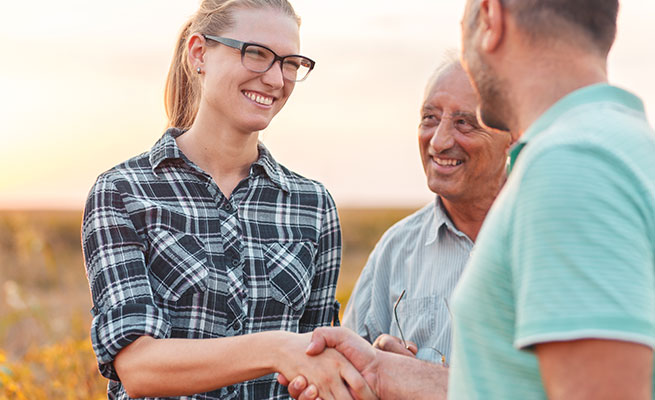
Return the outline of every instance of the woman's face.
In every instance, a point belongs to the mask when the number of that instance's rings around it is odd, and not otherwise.
[[[280,63],[276,62],[267,72],[261,73],[252,72],[243,67],[239,50],[221,44],[211,43],[204,54],[201,103],[200,110],[212,113],[212,118],[237,130],[248,133],[265,129],[272,119],[282,108],[293,90],[295,83],[282,78]],[[264,45],[280,56],[299,54],[299,30],[295,19],[276,10],[264,8],[262,9],[237,9],[233,11],[234,25],[230,30],[218,34],[223,37]],[[214,31],[206,34],[216,34]]]

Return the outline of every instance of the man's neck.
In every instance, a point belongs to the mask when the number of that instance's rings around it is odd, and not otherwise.
[[[466,234],[474,243],[479,232],[483,222],[495,198],[495,195],[472,201],[451,201],[442,197],[440,199],[448,216],[458,230]]]
[[[510,85],[509,90],[510,106],[514,117],[510,123],[510,127],[514,139],[520,137],[541,115],[562,98],[574,91],[593,84],[607,82],[606,64],[604,60],[594,55],[573,55],[567,58],[560,56],[555,56],[548,60],[542,59],[531,66],[528,62],[529,68],[520,66],[512,71],[512,76],[508,81]]]

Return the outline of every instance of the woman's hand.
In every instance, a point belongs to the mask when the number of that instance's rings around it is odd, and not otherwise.
[[[314,386],[318,396],[323,400],[342,399],[360,399],[364,400],[377,398],[357,369],[342,355],[335,349],[327,349],[317,356],[310,356],[305,353],[311,339],[311,334],[296,334],[285,332],[279,332],[283,336],[282,345],[279,349],[279,358],[275,368],[283,377],[296,377],[302,375],[308,382]]]

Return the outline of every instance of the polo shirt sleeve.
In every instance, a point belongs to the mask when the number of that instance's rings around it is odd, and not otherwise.
[[[652,200],[646,194],[646,186],[634,168],[605,149],[579,145],[569,145],[545,150],[536,156],[523,172],[514,213],[513,234],[510,239],[512,275],[516,306],[514,347],[524,348],[543,342],[596,338],[629,341],[655,347],[655,277],[652,223]]]
[[[107,176],[101,176],[92,189],[86,204],[82,228],[83,249],[87,275],[93,300],[91,335],[92,342],[102,375],[117,382],[119,378],[113,366],[113,360],[122,349],[140,337],[145,335],[157,338],[170,337],[171,325],[166,314],[155,305],[149,280],[146,272],[145,249],[129,217],[124,204],[122,195]]]

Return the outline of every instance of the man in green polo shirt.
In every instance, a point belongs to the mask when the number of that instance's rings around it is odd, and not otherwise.
[[[485,220],[468,264],[456,288],[453,301],[453,355],[448,380],[434,367],[407,357],[376,351],[354,334],[340,328],[321,328],[314,333],[308,353],[315,354],[327,346],[341,351],[363,375],[380,398],[427,399],[441,398],[447,386],[447,399],[521,399],[655,399],[653,355],[655,344],[655,134],[646,119],[642,102],[632,94],[607,84],[607,55],[616,34],[617,0],[468,0],[462,24],[464,64],[480,98],[478,117],[487,127],[511,132],[516,143],[511,153],[509,178]],[[303,382],[289,391],[302,400],[316,397],[300,392]]]
[[[653,387],[653,348],[655,344],[655,134],[647,123],[642,102],[632,94],[607,84],[606,59],[615,35],[618,0],[469,0],[462,24],[464,65],[480,97],[478,116],[488,127],[511,131],[516,144],[511,152],[511,173],[504,188],[487,217],[467,267],[454,294],[454,347],[448,399],[651,399],[655,394]]]

